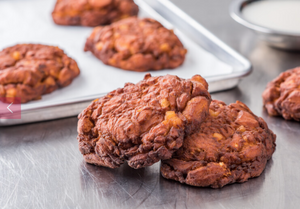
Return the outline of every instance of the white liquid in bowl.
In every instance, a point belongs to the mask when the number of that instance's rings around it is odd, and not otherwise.
[[[263,1],[259,1],[251,3],[242,9],[242,13],[246,20],[255,24],[261,26],[268,28],[285,32],[300,33],[300,0],[267,0]]]

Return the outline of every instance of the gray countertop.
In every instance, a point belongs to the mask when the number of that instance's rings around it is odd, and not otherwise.
[[[234,22],[227,13],[230,0],[172,0],[180,7],[226,43],[249,59],[252,63],[254,70],[251,75],[243,79],[237,88],[227,91],[213,94],[212,97],[230,103],[239,100],[247,104],[254,113],[264,118],[270,127],[277,135],[277,147],[272,159],[268,163],[265,170],[259,178],[251,179],[246,183],[229,185],[221,189],[198,188],[163,179],[159,174],[159,163],[147,168],[135,170],[125,165],[115,170],[86,164],[78,150],[77,135],[77,117],[39,123],[9,127],[0,128],[0,208],[215,208],[300,208],[300,162],[300,126],[299,122],[286,121],[279,117],[275,118],[269,117],[263,109],[261,95],[267,83],[283,71],[300,65],[300,53],[282,51],[271,48],[260,42],[252,32]]]

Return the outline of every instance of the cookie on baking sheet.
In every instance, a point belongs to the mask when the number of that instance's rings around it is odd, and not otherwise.
[[[186,53],[187,51],[172,30],[168,30],[155,20],[148,18],[141,19],[134,17],[116,22],[111,25],[102,27],[100,26],[95,28],[89,38],[87,39],[84,51],[90,51],[105,64],[120,68],[125,70],[136,71],[142,71],[168,69],[172,69],[178,67],[184,62]]]
[[[122,88],[112,91],[105,96],[92,102],[79,116],[78,127],[78,134],[79,148],[84,157],[85,161],[92,164],[113,168],[117,168],[126,161],[133,168],[139,168],[152,165],[162,159],[167,159],[171,158],[172,154],[182,146],[184,136],[190,133],[207,117],[209,105],[211,100],[208,91],[208,85],[204,79],[200,76],[196,75],[187,80],[176,77],[178,76],[169,75],[158,77],[152,77],[148,73],[143,80],[136,84],[128,83]]]
[[[162,161],[161,166],[161,173],[163,177],[174,180],[194,186],[220,188],[228,184],[236,182],[244,182],[251,178],[259,176],[263,171],[267,162],[271,157],[275,149],[275,144],[276,136],[268,127],[263,119],[254,115],[244,103],[238,101],[228,106],[220,101],[212,100],[209,111],[210,115],[199,127],[196,133],[186,137],[182,147],[173,155],[172,159]]]
[[[65,54],[62,50],[57,47],[37,44],[21,44],[6,48],[0,52],[0,97],[8,97],[6,98],[20,97],[22,104],[32,100],[36,100],[41,98],[41,95],[53,92],[56,88],[64,87],[70,84],[74,78],[78,76],[80,72],[76,62]]]
[[[262,96],[263,98],[264,107],[266,108],[269,115],[273,116],[277,116],[281,115],[287,120],[293,120],[300,121],[300,67],[295,68],[282,73],[276,78],[268,84],[265,91],[264,91]]]
[[[55,23],[61,25],[73,25],[94,26],[110,24],[118,20],[137,15],[139,10],[137,5],[135,4],[133,0],[57,0],[55,7],[52,13],[52,17]]]

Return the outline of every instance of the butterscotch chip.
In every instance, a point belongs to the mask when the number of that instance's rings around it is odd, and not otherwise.
[[[200,125],[198,130],[193,134],[186,137],[182,147],[174,153],[172,159],[162,161],[161,166],[161,173],[163,177],[184,183],[194,186],[220,188],[228,184],[239,182],[244,182],[251,178],[259,176],[263,171],[267,162],[271,157],[275,149],[275,144],[276,136],[268,127],[263,119],[254,115],[244,103],[238,101],[227,106],[222,101],[213,100],[210,105],[211,115]]]
[[[65,54],[62,50],[57,47],[37,44],[21,44],[6,48],[0,52],[0,97],[20,97],[22,104],[32,100],[40,99],[43,94],[51,93],[58,88],[68,86],[74,78],[78,76],[80,72],[76,62]]]
[[[162,159],[167,159],[171,158],[172,154],[182,146],[184,136],[192,132],[207,117],[210,100],[210,95],[207,90],[208,86],[205,80],[197,79],[201,76],[197,75],[188,80],[181,79],[176,76],[169,75],[158,77],[152,77],[148,73],[143,80],[136,84],[128,83],[124,87],[111,92],[104,97],[94,101],[79,115],[78,130],[78,134],[79,148],[84,157],[85,161],[92,164],[114,168],[118,167],[126,161],[132,168],[139,168],[152,165]]]
[[[149,18],[141,19],[134,17],[116,22],[109,26],[100,27],[96,27],[86,42],[84,51],[90,51],[105,64],[124,69],[124,70],[139,71],[157,70],[166,69],[172,69],[181,65],[185,59],[185,55],[187,51],[172,30],[168,30],[155,20]]]
[[[268,84],[265,91],[264,91],[262,96],[263,98],[264,107],[266,108],[269,115],[274,116],[281,116],[287,120],[293,120],[300,121],[300,67],[292,69],[282,73],[276,78]]]
[[[102,25],[110,24],[118,20],[137,15],[139,10],[137,5],[135,4],[133,0],[57,0],[55,7],[52,13],[52,17],[55,23],[61,25],[74,25],[93,26],[91,27]]]

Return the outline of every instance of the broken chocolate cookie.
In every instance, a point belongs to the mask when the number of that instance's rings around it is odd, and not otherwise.
[[[212,100],[209,111],[210,115],[198,128],[197,132],[191,135],[185,137],[183,145],[179,150],[175,152],[172,158],[167,160],[162,160],[161,167],[161,173],[163,177],[194,186],[220,188],[228,184],[239,182],[244,182],[251,178],[259,176],[265,168],[267,162],[271,157],[275,149],[275,144],[276,136],[268,127],[263,119],[254,115],[244,103],[238,102],[231,104],[227,106],[223,101]]]
[[[92,102],[79,116],[78,129],[78,136],[79,148],[84,157],[85,161],[92,164],[113,168],[117,168],[126,161],[133,168],[139,168],[152,165],[162,159],[167,159],[171,158],[173,153],[181,147],[183,142],[184,137],[194,131],[207,116],[210,102],[210,95],[207,90],[209,86],[204,79],[198,74],[187,80],[171,75],[152,77],[148,73],[143,80],[136,84],[128,83],[122,88],[112,91],[105,96]]]

